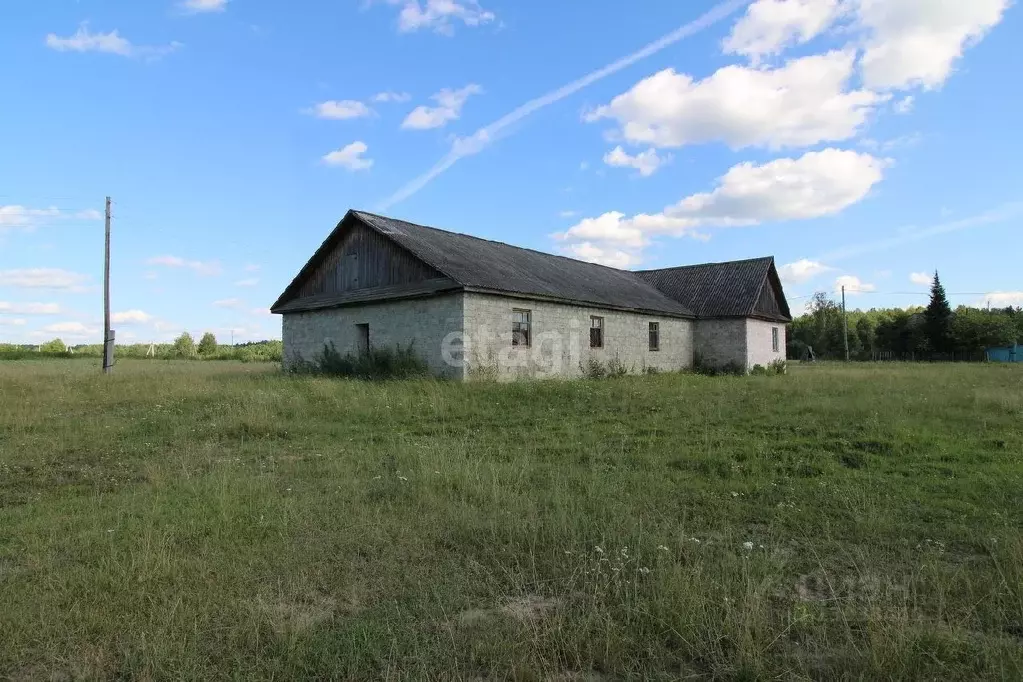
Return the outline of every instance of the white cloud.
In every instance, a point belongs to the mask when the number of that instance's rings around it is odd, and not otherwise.
[[[215,301],[214,301],[212,305],[219,308],[234,309],[241,309],[245,307],[245,305],[243,301],[237,298],[231,298]]]
[[[566,218],[564,219],[572,218],[578,215],[578,211],[574,210],[563,210],[558,213],[559,218]]]
[[[909,95],[896,102],[893,109],[899,114],[907,114],[912,111],[914,104],[914,96]]]
[[[338,166],[347,168],[352,171],[365,170],[371,168],[374,162],[372,159],[365,158],[363,155],[368,150],[368,146],[362,141],[356,141],[338,150],[326,154],[322,159],[324,163],[333,166]]]
[[[0,317],[0,326],[23,326],[27,325],[27,320],[19,318],[10,318]]]
[[[622,269],[628,268],[638,264],[641,260],[640,256],[636,253],[599,245],[589,242],[582,242],[569,245],[563,250],[566,255],[585,261]]]
[[[482,88],[475,84],[470,84],[458,90],[444,89],[430,97],[439,105],[434,108],[422,105],[413,110],[406,118],[400,126],[404,129],[431,129],[441,127],[459,118],[464,104],[471,95],[477,95],[483,92]]]
[[[112,54],[128,57],[136,57],[154,59],[164,56],[182,47],[181,43],[173,42],[164,46],[140,46],[132,44],[128,39],[122,37],[117,30],[106,33],[91,33],[86,22],[79,26],[75,34],[65,38],[52,33],[48,34],[45,41],[47,46],[57,51],[66,52],[96,52]]]
[[[147,323],[153,320],[153,316],[143,311],[135,309],[122,312],[118,312],[111,315],[111,322],[117,324],[142,324]]]
[[[875,285],[863,282],[858,277],[851,275],[844,275],[837,278],[835,282],[835,292],[840,293],[844,285],[846,294],[867,293],[875,291],[876,289]]]
[[[722,68],[704,80],[694,81],[691,76],[666,69],[641,81],[628,91],[586,115],[585,120],[591,122],[607,119],[616,120],[620,127],[613,135],[635,144],[648,144],[658,147],[678,147],[721,140],[734,149],[756,146],[773,148],[809,146],[828,141],[844,140],[855,136],[883,97],[867,90],[846,90],[854,69],[855,51],[846,50],[796,59],[777,69],[760,69],[735,65]]]
[[[29,269],[17,269],[0,271],[0,286],[10,286],[20,288],[58,289],[76,292],[84,291],[89,280],[89,276],[65,270],[54,268],[31,268]]]
[[[59,304],[53,303],[15,303],[0,301],[0,314],[35,315],[54,315],[61,314],[62,310]]]
[[[260,280],[257,278],[248,278],[235,282],[235,286],[242,287],[254,287],[258,285]]]
[[[996,291],[988,293],[982,300],[976,302],[976,307],[986,307],[989,303],[992,308],[1019,307],[1023,307],[1023,291]]]
[[[910,273],[909,278],[910,282],[922,286],[930,286],[933,281],[933,277],[931,274],[924,272],[920,272],[916,273]]]
[[[255,308],[249,311],[251,315],[258,316],[272,316],[273,314],[269,308]]]
[[[782,158],[759,166],[748,162],[733,167],[720,180],[719,187],[711,192],[692,195],[668,210],[669,216],[691,218],[695,223],[725,226],[756,224],[761,222],[816,218],[837,213],[863,199],[874,185],[881,181],[886,162],[867,154],[835,149],[826,149],[819,152],[809,152],[798,159]]]
[[[244,272],[258,272],[261,270],[261,266],[257,264],[247,264],[244,268]]]
[[[206,262],[193,260],[188,260],[172,255],[163,255],[151,258],[146,261],[147,265],[156,266],[160,266],[177,269],[188,269],[193,271],[197,274],[207,276],[215,276],[221,274],[222,268],[219,262],[215,261]]]
[[[651,225],[644,221],[652,216],[640,215],[630,219],[620,212],[612,211],[603,214],[597,217],[584,219],[563,233],[552,235],[557,239],[564,241],[569,240],[581,240],[588,243],[594,241],[612,243],[616,245],[638,249],[646,245],[648,240],[643,228]]]
[[[398,92],[387,91],[376,94],[373,98],[373,102],[384,103],[388,103],[392,102],[397,103],[403,103],[411,100],[411,95],[406,92]]]
[[[562,241],[595,242],[638,250],[647,245],[650,237],[658,235],[705,237],[693,231],[700,226],[721,227],[755,225],[759,223],[817,218],[838,213],[863,199],[874,185],[880,182],[886,162],[866,154],[834,149],[826,149],[819,152],[809,152],[798,159],[782,158],[760,165],[744,163],[735,166],[719,179],[717,188],[710,192],[691,195],[655,214],[639,214],[630,218],[615,210],[594,218],[588,218],[554,237]]]
[[[334,120],[345,120],[371,116],[374,112],[362,102],[354,100],[332,100],[319,103],[310,111],[319,118]]]
[[[483,9],[477,0],[387,0],[388,4],[401,6],[399,17],[399,31],[404,32],[413,32],[423,29],[430,29],[439,34],[450,35],[454,33],[454,25],[459,22],[468,27],[474,27],[492,22],[496,18],[493,12]]]
[[[229,0],[183,0],[179,5],[185,12],[194,14],[201,13],[221,12],[225,11]]]
[[[101,330],[76,321],[70,321],[53,324],[43,327],[41,331],[53,334],[61,334],[73,337],[77,337],[90,336],[96,334],[100,334]]]
[[[878,89],[895,89],[920,86],[926,89],[938,88],[945,82],[967,45],[980,39],[1001,20],[1010,3],[1005,0],[855,0],[859,24],[869,32],[861,62],[864,82],[867,87]]]
[[[73,212],[62,211],[56,207],[40,208],[31,208],[20,205],[0,205],[0,232],[10,229],[17,229],[31,230],[42,224],[58,220],[96,221],[102,219],[103,215],[94,209],[89,209]]]
[[[802,259],[792,263],[784,264],[778,268],[779,275],[783,282],[790,284],[800,284],[811,280],[824,273],[834,269],[819,262],[807,259]]]
[[[788,47],[807,42],[823,32],[841,15],[845,8],[838,0],[759,0],[749,6],[744,17],[737,22],[728,38],[724,41],[723,48],[726,53],[745,55],[755,62],[763,57],[778,54]]]
[[[646,177],[650,176],[671,159],[670,155],[663,157],[659,157],[656,150],[653,148],[632,157],[619,145],[609,152],[602,158],[608,166],[633,168],[638,171],[641,176]]]

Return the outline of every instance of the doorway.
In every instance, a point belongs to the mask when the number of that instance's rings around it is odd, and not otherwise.
[[[365,355],[369,353],[370,344],[369,341],[369,324],[356,324],[356,345],[358,354]]]

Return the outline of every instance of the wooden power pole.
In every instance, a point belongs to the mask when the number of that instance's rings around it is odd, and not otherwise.
[[[110,254],[111,232],[111,200],[108,195],[105,202],[105,251],[104,274],[104,335],[103,358],[103,371],[108,374],[112,371],[114,350],[114,335],[111,329],[110,294]]]
[[[843,325],[843,330],[844,354],[846,363],[850,361],[850,354],[848,336],[848,323],[846,305],[845,287],[843,284],[842,289],[842,303]]]

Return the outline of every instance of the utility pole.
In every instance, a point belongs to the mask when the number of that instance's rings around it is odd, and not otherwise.
[[[114,335],[111,329],[110,296],[110,254],[111,232],[111,200],[109,196],[105,199],[105,251],[104,274],[104,337],[103,360],[103,371],[107,374],[112,372],[114,349]]]
[[[846,307],[845,285],[842,285],[842,302],[843,324],[844,333],[843,336],[845,359],[846,363],[850,361],[850,355],[848,337],[848,323]]]

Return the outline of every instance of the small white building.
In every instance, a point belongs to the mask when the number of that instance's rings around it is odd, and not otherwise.
[[[330,344],[343,354],[365,352],[371,347],[412,347],[436,374],[461,379],[483,374],[505,378],[528,376],[580,376],[594,363],[638,373],[651,368],[666,371],[690,368],[697,362],[715,366],[732,365],[747,369],[785,358],[785,330],[791,319],[773,257],[636,272],[626,271],[356,211],[349,211],[272,307],[272,312],[283,315],[284,366],[316,361]]]

